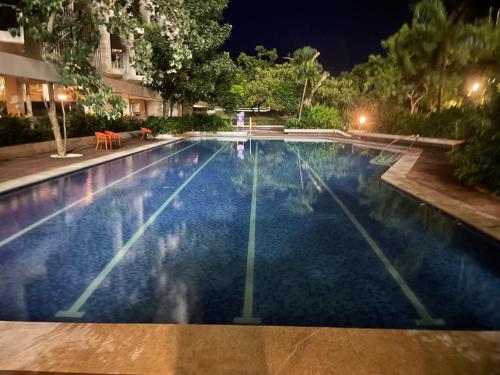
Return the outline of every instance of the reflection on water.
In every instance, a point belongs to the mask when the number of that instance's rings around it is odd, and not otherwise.
[[[0,197],[0,237],[0,320],[66,320],[105,322],[232,323],[241,313],[248,280],[249,228],[255,224],[254,312],[266,324],[416,328],[417,313],[359,230],[345,214],[346,209],[376,243],[393,266],[433,317],[445,320],[446,328],[469,329],[498,329],[500,325],[500,276],[499,246],[460,226],[436,211],[399,193],[381,182],[380,177],[387,168],[370,162],[379,153],[338,143],[308,143],[258,140],[250,142],[235,142],[210,159],[224,144],[215,141],[181,142],[83,171]],[[83,298],[84,303],[77,311],[82,316],[71,318],[57,318],[56,313],[67,310]],[[256,191],[256,221],[250,222],[251,199],[254,187]],[[319,176],[344,206],[344,211],[315,176]],[[258,146],[257,187],[253,183],[257,141]],[[17,237],[22,228],[31,228]]]

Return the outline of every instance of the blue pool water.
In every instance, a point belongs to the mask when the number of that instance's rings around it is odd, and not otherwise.
[[[0,320],[103,322],[246,324],[356,327],[500,330],[500,245],[382,183],[380,177],[387,168],[372,162],[379,153],[343,143],[310,143],[261,140],[245,143],[194,140],[182,141],[94,167],[0,196]]]

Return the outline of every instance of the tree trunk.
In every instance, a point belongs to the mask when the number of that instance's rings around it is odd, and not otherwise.
[[[325,72],[326,73],[323,73],[320,79],[316,85],[311,89],[311,92],[305,100],[304,103],[304,107],[308,108],[309,107],[312,105],[312,102],[315,94],[319,89],[322,85],[325,80],[329,77],[329,73]]]
[[[306,78],[303,92],[300,104],[299,113],[299,115],[298,120],[300,121],[302,116],[302,112],[305,98],[308,81],[308,79]]]
[[[442,111],[445,90],[446,72],[446,61],[447,45],[445,44],[442,48],[440,56],[440,61],[439,84],[438,96],[437,107],[437,111],[440,112]]]
[[[56,142],[57,152],[59,156],[65,156],[64,144],[62,138],[60,128],[58,121],[56,109],[56,103],[54,95],[54,88],[52,83],[48,83],[49,102],[48,115],[55,141]]]

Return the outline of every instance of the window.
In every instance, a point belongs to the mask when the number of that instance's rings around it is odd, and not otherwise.
[[[17,8],[18,1],[0,0],[0,31],[8,31],[10,28],[14,28],[18,27],[16,11],[16,6]]]
[[[112,68],[115,69],[123,69],[124,67],[124,54],[123,47],[121,41],[121,39],[116,35],[112,34],[110,39],[111,43],[111,58]]]

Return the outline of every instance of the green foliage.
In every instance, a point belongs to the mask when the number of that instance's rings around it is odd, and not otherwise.
[[[452,153],[452,160],[457,166],[455,173],[458,178],[470,185],[486,189],[500,195],[500,94],[497,93],[496,97],[486,117],[482,117],[481,121],[476,121],[473,126],[469,127],[465,136],[467,143]]]
[[[232,127],[229,122],[216,115],[195,115],[188,117],[171,117],[167,118],[151,117],[147,120],[146,125],[148,127],[156,134],[181,134],[190,131],[202,131],[206,132],[227,131],[233,131]]]
[[[230,90],[225,91],[218,96],[217,104],[223,107],[226,114],[230,115],[234,115],[241,104],[244,96],[244,88],[240,85],[233,85]]]
[[[300,100],[301,91],[300,84],[296,81],[294,68],[290,64],[286,63],[263,69],[257,68],[255,74],[255,79],[246,83],[245,92],[245,104],[250,107],[269,107],[277,111],[289,114],[297,113]]]
[[[371,130],[375,132],[406,135],[419,135],[423,137],[445,138],[452,139],[464,139],[470,133],[470,129],[475,129],[476,124],[484,120],[485,114],[484,109],[470,107],[452,108],[446,109],[441,112],[421,113],[417,113],[412,115],[406,111],[396,109],[392,107],[379,107],[379,113],[375,122]]]
[[[314,129],[344,129],[343,120],[338,111],[338,110],[332,107],[327,107],[320,104],[316,104],[305,110],[303,117],[300,121],[294,118],[289,120],[287,127],[291,128]]]
[[[6,117],[0,118],[0,146],[5,146],[53,140],[53,136],[50,122],[47,116],[39,117],[35,123],[31,124],[29,120],[25,118],[15,117]],[[92,136],[97,131],[111,130],[117,132],[135,131],[140,129],[142,125],[142,120],[122,118],[114,119],[106,119],[91,115],[87,115],[81,112],[77,112],[67,117],[67,130],[69,138],[77,137]],[[59,117],[59,123],[62,124],[62,119]]]
[[[230,92],[233,85],[237,68],[227,53],[220,53],[219,49],[229,36],[231,29],[230,25],[221,23],[223,10],[227,7],[228,0],[214,0],[200,2],[196,0],[185,0],[179,5],[184,11],[184,27],[179,30],[181,41],[188,53],[179,55],[178,48],[179,38],[165,38],[164,29],[158,24],[147,24],[144,30],[144,38],[151,44],[151,69],[146,72],[148,76],[147,80],[151,87],[161,92],[164,98],[191,104],[203,100],[214,104],[223,101],[229,102],[236,98],[231,98]]]
[[[5,146],[21,144],[25,143],[38,142],[52,139],[52,133],[49,126],[37,125],[32,128],[30,123],[26,118],[14,117],[2,117],[0,120],[0,146]]]
[[[277,62],[278,58],[278,54],[276,49],[268,50],[264,47],[260,45],[255,47],[256,54],[255,56],[249,55],[243,52],[237,57],[237,64],[239,68],[239,79],[241,82],[254,81],[258,69],[266,69],[275,66]]]

